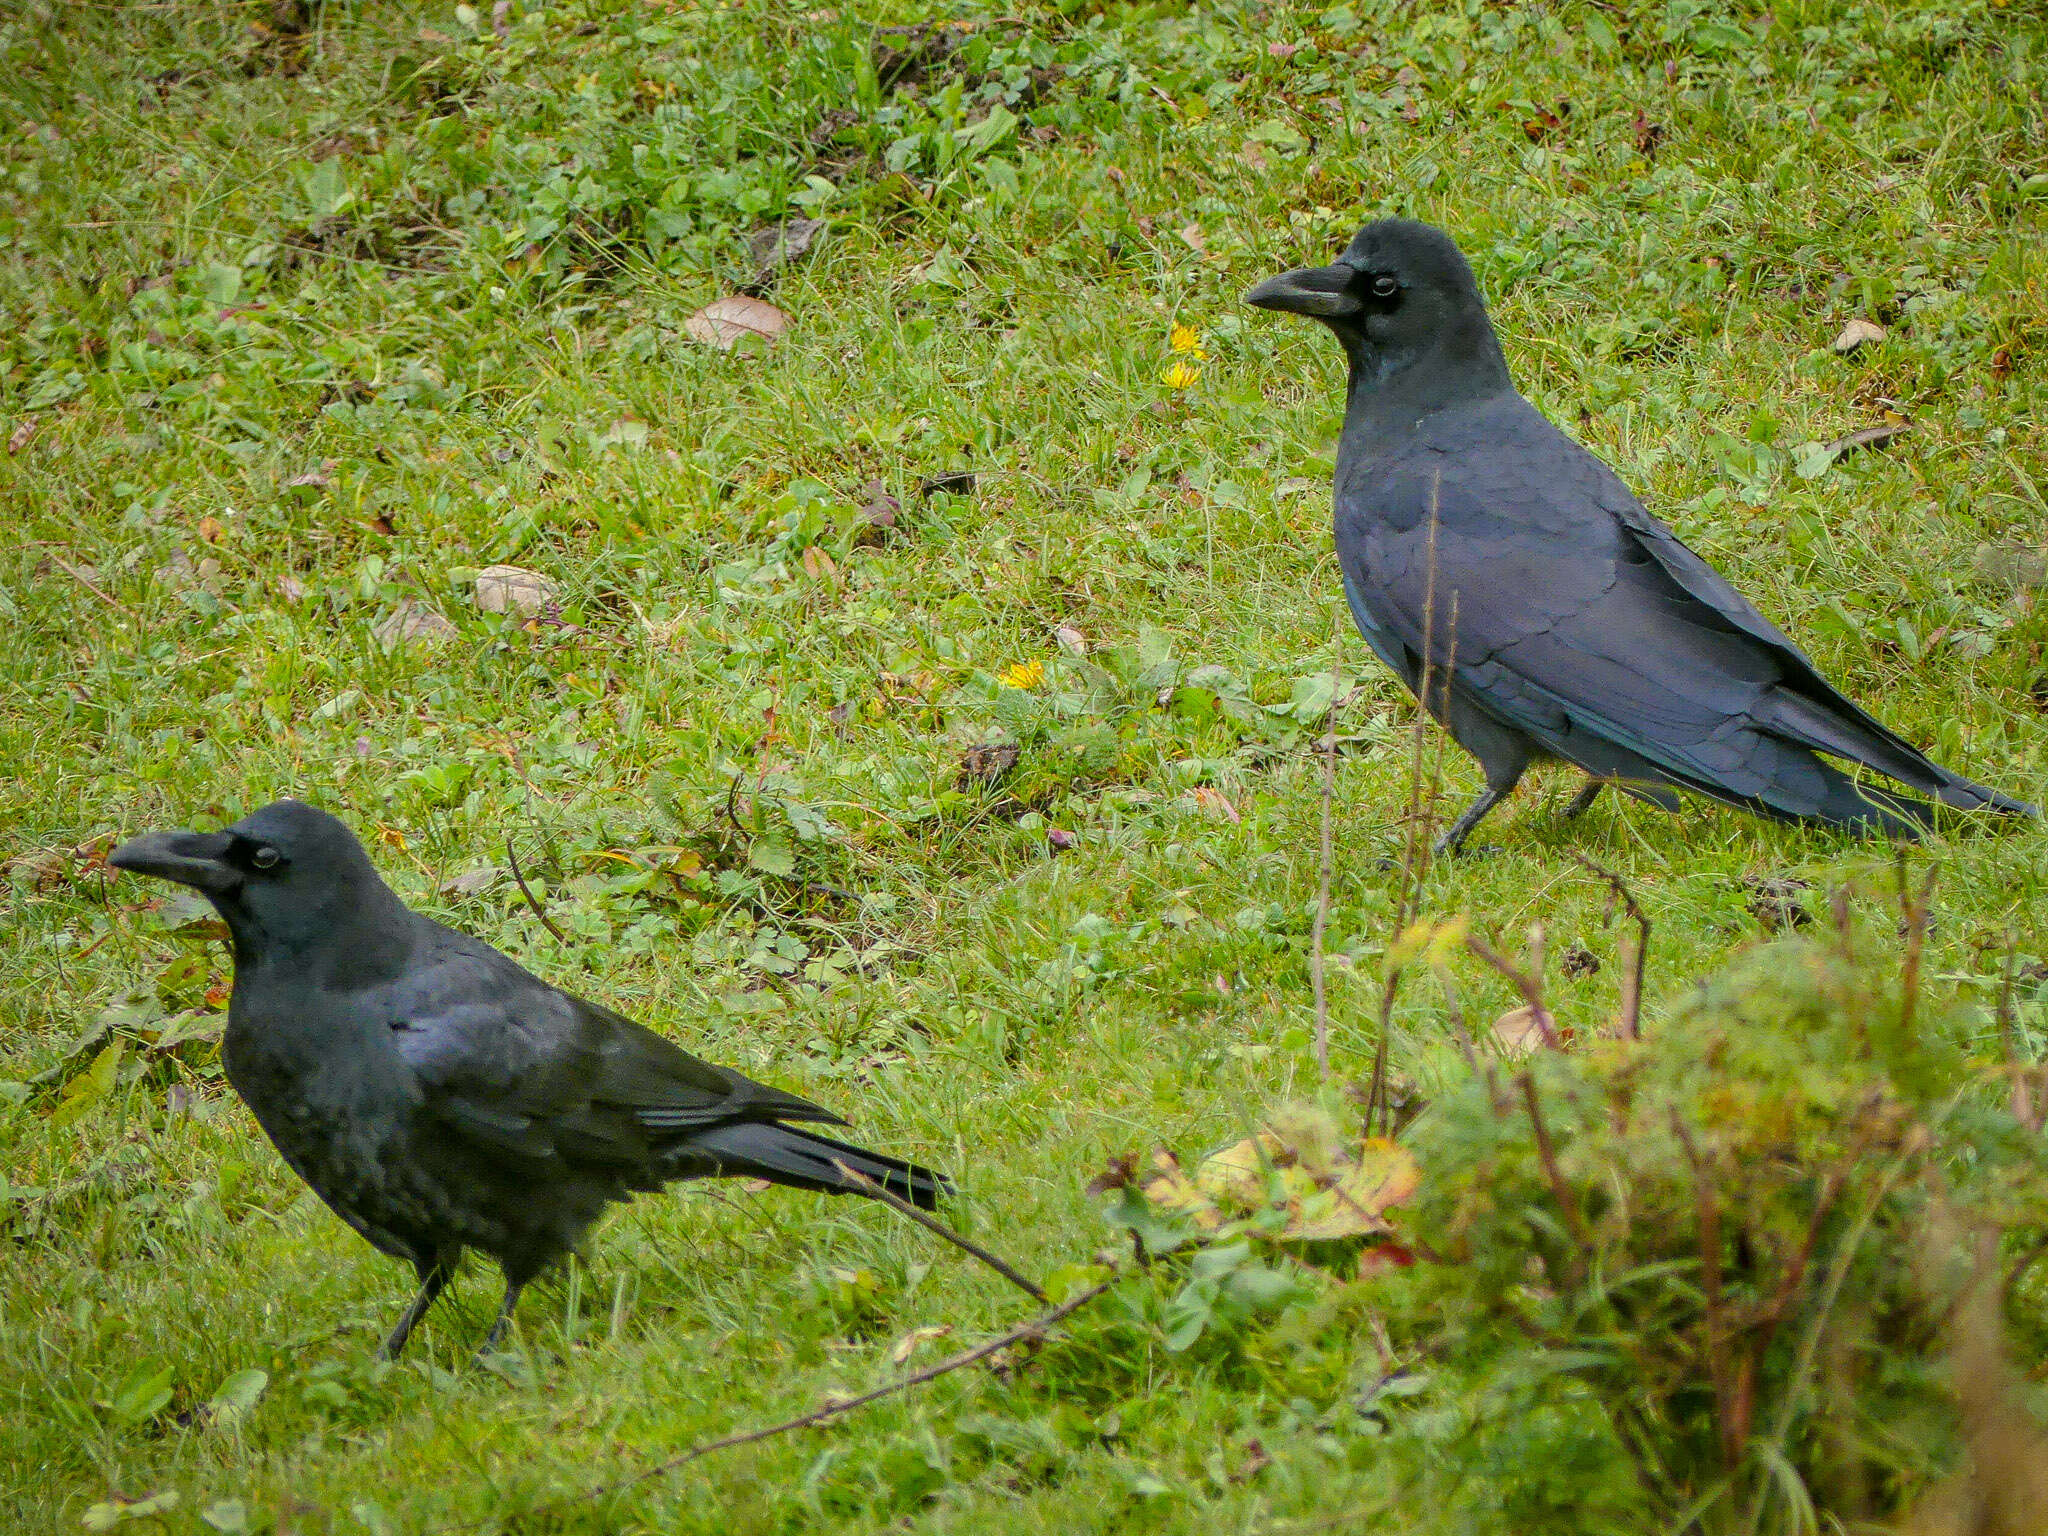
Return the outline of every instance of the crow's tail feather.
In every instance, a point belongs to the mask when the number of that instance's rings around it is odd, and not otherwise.
[[[1940,766],[1841,696],[1816,698],[1781,686],[1768,697],[1768,728],[1808,748],[1861,764],[1958,810],[1989,810],[2003,814],[2038,816],[2036,807],[1977,784]],[[1893,810],[1916,805],[1863,787],[1859,794]],[[1929,822],[1924,808],[1906,813],[1923,826]]]
[[[940,1197],[951,1192],[951,1182],[943,1175],[925,1167],[790,1126],[763,1122],[746,1122],[704,1129],[690,1136],[687,1148],[692,1160],[701,1157],[715,1164],[720,1175],[763,1178],[777,1184],[827,1193],[865,1193],[859,1185],[847,1179],[834,1164],[839,1163],[921,1209],[934,1209]]]

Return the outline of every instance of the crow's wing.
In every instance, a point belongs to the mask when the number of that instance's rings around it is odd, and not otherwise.
[[[1426,652],[1436,667],[1451,665],[1464,693],[1556,754],[1606,772],[1618,747],[1679,782],[1711,794],[1795,814],[1816,814],[1839,804],[1840,777],[1820,763],[1782,750],[1791,742],[1864,760],[1913,784],[1943,773],[1821,680],[1804,654],[1726,581],[1643,508],[1610,471],[1518,397],[1503,396],[1466,411],[1445,412],[1399,455],[1360,463],[1337,489],[1337,540],[1349,596],[1367,639],[1380,654],[1400,654],[1409,682]]]
[[[633,1168],[647,1165],[667,1144],[704,1128],[776,1121],[844,1122],[820,1107],[701,1060],[641,1025],[544,983],[492,949],[451,930],[439,929],[429,964],[409,975],[392,1011],[395,1042],[428,1111],[467,1138],[518,1157]]]

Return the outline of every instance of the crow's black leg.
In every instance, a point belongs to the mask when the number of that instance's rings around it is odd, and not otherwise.
[[[477,1351],[479,1357],[493,1352],[498,1347],[507,1331],[524,1283],[508,1281],[504,1295],[494,1323]]]
[[[1470,833],[1478,824],[1507,794],[1508,790],[1488,787],[1438,841],[1434,851],[1438,857],[1456,855]]]
[[[1576,819],[1587,811],[1595,801],[1604,786],[1604,781],[1597,779],[1591,779],[1577,793],[1563,812],[1563,819],[1568,820]]]
[[[394,1360],[400,1354],[417,1324],[421,1321],[452,1277],[453,1266],[438,1262],[421,1272],[420,1290],[378,1352],[379,1359]]]

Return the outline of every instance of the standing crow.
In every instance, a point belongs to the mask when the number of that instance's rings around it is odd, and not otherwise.
[[[134,838],[109,857],[116,867],[194,887],[212,902],[230,929],[236,969],[223,1050],[228,1075],[286,1161],[334,1211],[377,1248],[414,1265],[421,1289],[381,1349],[395,1357],[471,1246],[492,1255],[506,1278],[504,1299],[483,1350],[500,1340],[524,1284],[574,1246],[607,1204],[676,1179],[734,1175],[830,1193],[866,1192],[835,1163],[926,1209],[950,1186],[932,1170],[832,1140],[784,1122],[845,1123],[823,1108],[697,1059],[648,1029],[545,983],[490,946],[409,910],[380,878],[354,834],[330,814],[283,799],[218,833],[154,832]]]
[[[1537,759],[1565,759],[1593,777],[1566,814],[1578,815],[1608,781],[1667,809],[1677,809],[1673,786],[1771,817],[1911,835],[1932,820],[1927,803],[1855,781],[1817,754],[1861,764],[1953,807],[2033,815],[2034,809],[1939,767],[1836,691],[1782,632],[1645,508],[1599,460],[1556,428],[1516,392],[1468,263],[1447,235],[1421,223],[1388,219],[1364,226],[1335,265],[1286,272],[1252,288],[1247,303],[1314,316],[1334,332],[1349,361],[1348,399],[1335,480],[1335,537],[1348,601],[1361,635],[1482,767],[1487,787],[1438,844],[1452,852]]]

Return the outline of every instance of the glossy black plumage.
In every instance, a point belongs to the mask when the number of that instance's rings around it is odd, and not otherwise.
[[[1270,278],[1246,296],[1255,305],[1309,314],[1331,327],[1351,367],[1335,489],[1335,535],[1348,600],[1361,635],[1418,697],[1429,672],[1428,708],[1480,762],[1488,789],[1444,837],[1453,851],[1534,760],[1572,761],[1595,780],[1573,805],[1582,810],[1603,781],[1675,810],[1674,787],[1777,818],[1910,834],[1930,821],[1928,804],[1845,774],[1827,755],[1859,764],[1952,807],[2034,815],[2033,808],[1941,768],[1826,683],[1795,644],[1648,511],[1597,458],[1557,429],[1516,392],[1468,265],[1449,237],[1423,224],[1389,219],[1362,228],[1338,263]]]
[[[280,800],[218,834],[150,833],[120,847],[111,863],[203,890],[228,924],[237,963],[223,1051],[228,1076],[289,1165],[354,1229],[382,1251],[414,1264],[422,1291],[384,1347],[395,1355],[469,1247],[491,1255],[507,1283],[494,1342],[526,1282],[572,1248],[607,1204],[682,1178],[741,1175],[823,1192],[863,1192],[833,1161],[927,1209],[947,1186],[939,1174],[793,1125],[844,1123],[821,1107],[696,1058],[643,1026],[544,982],[483,942],[409,910],[378,876],[357,839],[339,820],[298,802]]]

